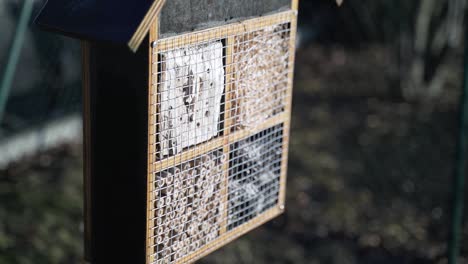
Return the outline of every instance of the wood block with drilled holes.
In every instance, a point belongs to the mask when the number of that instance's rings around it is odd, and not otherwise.
[[[161,156],[178,154],[185,148],[209,140],[218,134],[218,123],[220,116],[222,95],[224,88],[223,45],[219,40],[211,43],[186,47],[168,51],[161,54],[161,63],[160,110],[161,123],[160,128]]]

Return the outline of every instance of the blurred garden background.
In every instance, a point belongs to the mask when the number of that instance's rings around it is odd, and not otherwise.
[[[299,39],[297,49],[286,213],[200,261],[200,263],[297,263],[319,264],[404,263],[447,263],[446,254],[450,222],[450,207],[456,143],[458,107],[463,73],[463,38],[467,0],[345,0],[341,8],[332,0],[302,0],[300,4],[299,25]],[[80,263],[83,255],[83,204],[81,116],[80,47],[77,41],[40,31],[31,23],[44,1],[36,0],[3,117],[0,121],[0,263]],[[0,0],[0,74],[4,73],[23,4],[23,0]],[[463,223],[460,263],[468,263],[468,223]]]

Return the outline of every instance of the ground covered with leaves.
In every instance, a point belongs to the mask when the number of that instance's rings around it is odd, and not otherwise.
[[[368,47],[359,51],[342,49],[338,47],[324,48],[312,46],[298,51],[288,178],[287,213],[203,259],[200,263],[316,263],[334,264],[381,263],[446,263],[444,257],[449,224],[451,180],[455,146],[458,89],[449,89],[443,97],[429,103],[407,102],[398,93],[398,65],[389,50],[381,47]],[[68,145],[27,158],[0,173],[0,263],[79,263],[82,257],[82,166],[80,145]],[[464,241],[468,241],[468,227],[466,224],[462,235]],[[462,256],[468,256],[468,248],[466,244],[462,250]]]

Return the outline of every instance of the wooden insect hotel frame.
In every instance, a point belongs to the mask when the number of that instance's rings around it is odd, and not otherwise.
[[[142,8],[141,19],[126,36],[109,34],[107,39],[95,39],[96,32],[88,30],[86,26],[58,22],[57,10],[63,11],[57,2],[49,3],[38,18],[38,24],[47,28],[83,38],[83,91],[85,186],[85,223],[86,257],[89,262],[130,261],[134,263],[190,263],[210,253],[283,212],[285,208],[285,196],[297,14],[297,1],[280,0],[238,3],[202,18],[192,16],[175,18],[177,4],[203,2],[191,0],[164,1],[157,0]],[[121,27],[124,22],[108,25],[105,29]],[[135,53],[126,48],[120,42],[125,42]],[[195,13],[209,12],[192,8]]]
[[[158,262],[190,262],[207,254],[275,216],[281,213],[284,208],[288,136],[291,102],[292,68],[294,57],[294,31],[296,14],[292,10],[280,13],[196,32],[166,38],[158,39],[156,24],[150,35],[151,47],[151,83],[149,99],[150,106],[148,172],[148,263]]]

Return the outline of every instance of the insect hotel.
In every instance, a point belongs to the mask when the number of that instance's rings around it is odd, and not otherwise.
[[[175,0],[135,1],[113,0],[49,0],[35,22],[43,28],[82,39],[83,85],[85,219],[85,255],[89,263],[186,263],[195,261],[282,213],[284,208],[297,11],[297,1],[285,0]]]

